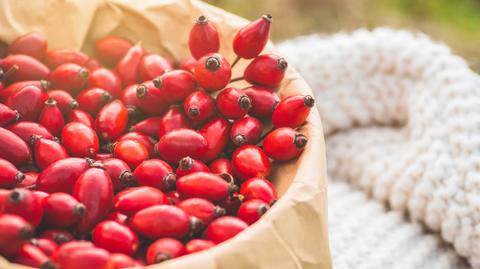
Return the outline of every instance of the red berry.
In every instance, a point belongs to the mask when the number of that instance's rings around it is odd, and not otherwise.
[[[63,90],[51,90],[47,92],[48,98],[50,98],[56,101],[58,107],[63,114],[67,114],[74,109],[78,108],[79,105],[77,101],[67,92]]]
[[[140,99],[137,96],[137,89],[139,85],[137,84],[133,84],[129,86],[128,86],[122,91],[121,95],[121,99],[124,104],[131,110],[136,113],[138,109],[140,103]]]
[[[169,104],[166,98],[166,91],[163,91],[155,87],[152,81],[148,81],[143,83],[138,86],[136,90],[136,94],[138,99],[138,107],[143,111],[150,116],[158,116],[164,113],[168,108]]]
[[[65,124],[64,117],[55,100],[50,97],[45,103],[45,105],[40,114],[38,122],[42,125],[46,127],[52,134],[56,136],[60,134],[61,131]]]
[[[5,104],[12,109],[17,110],[20,115],[21,119],[27,121],[36,121],[38,118],[41,111],[46,100],[47,96],[44,91],[39,88],[35,86],[27,86],[18,92],[10,95]]]
[[[141,144],[147,149],[150,156],[154,156],[154,150],[155,140],[148,136],[144,134],[137,132],[129,132],[117,138],[117,142],[127,140],[132,140],[137,142]]]
[[[241,90],[236,88],[230,87],[225,89],[217,95],[216,100],[216,104],[219,111],[222,114],[227,118],[232,119],[239,119],[244,117],[248,112],[251,107],[251,99]]]
[[[250,225],[257,221],[261,216],[267,212],[270,207],[265,201],[258,199],[251,199],[246,201],[240,206],[240,207],[237,214],[237,217],[245,222]]]
[[[215,246],[215,244],[213,241],[202,239],[194,239],[190,241],[185,245],[186,253],[187,254],[189,254],[198,252],[211,248]]]
[[[164,237],[172,237],[180,239],[186,236],[190,229],[190,221],[188,215],[181,209],[175,206],[169,205],[155,205],[139,211],[133,215],[130,221],[130,226],[140,234],[148,238],[153,239]]]
[[[312,96],[308,95],[303,96],[301,95],[297,95],[295,96],[291,96],[284,99],[280,102],[274,110],[272,116],[272,121],[273,125],[277,128],[282,127],[287,127],[296,128],[302,125],[306,120],[309,114],[311,109],[314,105],[314,100]]]
[[[0,256],[10,256],[17,253],[21,247],[26,241],[32,237],[33,233],[33,227],[20,216],[8,214],[4,213],[5,214],[0,215]]]
[[[196,90],[196,81],[193,75],[189,72],[182,70],[173,70],[162,75],[152,80],[154,86],[162,91],[167,102],[172,103],[183,101],[187,96]]]
[[[103,249],[94,247],[85,247],[69,252],[66,258],[58,261],[59,268],[64,269],[78,269],[82,268],[109,269],[111,268],[110,259],[110,253]],[[62,247],[58,250],[61,251]]]
[[[194,69],[197,62],[197,61],[195,58],[191,57],[192,58],[187,58],[183,60],[180,62],[179,69],[181,69],[189,72],[194,73]]]
[[[115,64],[124,57],[124,56],[133,45],[130,41],[119,37],[111,36],[107,36],[101,39],[96,42],[95,49],[97,56],[103,61],[110,65],[114,65]]]
[[[46,91],[50,89],[51,83],[47,81],[43,80],[31,80],[29,81],[21,81],[10,84],[10,85],[2,90],[0,90],[0,102],[5,102],[8,98],[11,95],[18,92],[24,88],[28,86],[34,86],[39,88],[43,91]]]
[[[89,86],[93,88],[99,88],[103,89],[108,92],[111,96],[115,97],[119,97],[121,93],[122,89],[122,84],[120,79],[115,73],[108,69],[104,68],[99,68],[90,73],[89,80]]]
[[[119,212],[128,216],[132,215],[141,210],[147,208],[151,206],[163,204],[169,204],[169,201],[166,195],[161,191],[155,188],[146,186],[136,187],[129,188],[117,194],[114,199],[114,208]]]
[[[45,169],[51,164],[59,160],[67,158],[68,156],[66,149],[62,145],[57,142],[53,140],[46,139],[36,135],[32,135],[31,143],[33,150],[33,155],[35,162],[40,169]]]
[[[253,177],[245,181],[241,186],[240,190],[240,194],[243,195],[246,200],[256,199],[260,199],[264,201],[268,204],[272,204],[277,198],[277,194],[275,189],[272,183],[266,179],[257,177]]]
[[[50,73],[49,78],[54,88],[65,90],[71,93],[75,94],[86,86],[88,82],[89,74],[89,70],[77,64],[71,63],[66,63],[58,66]]]
[[[112,253],[121,253],[129,255],[134,255],[138,249],[139,243],[138,236],[127,226],[114,221],[107,220],[97,224],[93,231],[92,235],[94,244],[99,247],[103,248]]]
[[[10,162],[4,159],[0,158],[0,188],[12,188],[19,184],[23,181],[25,180],[25,174],[20,171]]]
[[[226,158],[220,158],[215,160],[214,160],[209,166],[212,173],[220,175],[224,175],[224,174],[232,176],[233,174],[233,170],[232,165],[230,160]]]
[[[223,216],[213,221],[206,229],[205,234],[206,239],[210,240],[217,244],[225,241],[233,237],[248,227],[248,224],[238,218],[230,216]]]
[[[226,214],[235,216],[236,215],[239,208],[242,203],[243,198],[237,194],[235,192],[235,194],[231,196],[227,199],[219,203],[219,207],[220,206],[226,210]]]
[[[130,127],[129,131],[132,132],[138,132],[147,135],[151,137],[156,138],[158,137],[158,133],[160,126],[162,118],[163,117],[150,117],[146,119],[141,121]]]
[[[76,227],[76,230],[82,233],[88,232],[99,221],[106,217],[113,204],[113,188],[111,180],[106,171],[101,168],[92,167],[86,170],[77,180],[74,187],[73,195],[77,200],[85,205],[86,211],[83,217]]]
[[[126,187],[131,186],[134,182],[133,175],[130,168],[127,163],[119,159],[113,158],[108,158],[101,161],[112,182],[115,192],[122,190]]]
[[[163,137],[167,133],[171,131],[184,128],[185,129],[190,129],[193,125],[180,108],[176,106],[172,106],[160,119],[157,126],[158,127],[158,131],[154,137]],[[145,120],[146,121],[149,119]]]
[[[79,104],[79,108],[93,115],[97,114],[102,108],[104,106],[112,100],[112,95],[107,91],[103,89],[99,88],[90,88],[83,91],[77,96],[77,100]]]
[[[282,127],[274,130],[266,136],[263,145],[264,150],[266,154],[270,157],[275,160],[282,161],[287,161],[297,157],[302,153],[307,143],[307,138],[303,135],[297,132],[293,129],[288,127]]]
[[[5,213],[15,214],[22,217],[29,222],[34,226],[38,226],[42,220],[43,214],[43,209],[42,205],[41,200],[37,198],[33,192],[27,189],[13,189],[7,196],[5,200],[4,209]]]
[[[114,157],[125,161],[133,170],[145,160],[149,159],[149,154],[148,150],[144,145],[137,141],[133,140],[123,140],[116,143],[114,147]]]
[[[201,198],[191,198],[181,201],[177,206],[180,208],[188,215],[192,217],[195,217],[202,221],[203,225],[207,225],[216,218],[221,216],[225,214],[225,210],[223,208],[216,206],[211,202],[205,199]]]
[[[50,256],[58,249],[58,245],[53,240],[44,238],[36,238],[30,240],[30,244],[39,248],[45,255]]]
[[[23,244],[23,245],[19,250],[13,261],[15,263],[38,268],[48,261],[48,256],[44,253],[43,253],[41,249],[33,245],[29,244]]]
[[[65,158],[67,159],[60,160],[52,164],[42,171],[39,176],[37,182],[37,188],[44,191],[49,193],[58,192],[72,193],[75,183],[77,179],[84,171],[88,169],[89,165],[89,161],[85,159],[81,158]]]
[[[128,122],[128,113],[127,109],[120,100],[116,100],[104,106],[97,115],[95,124],[97,132],[103,140],[109,141],[113,140],[122,134],[125,130],[127,126]]]
[[[177,205],[181,202],[181,198],[179,193],[177,192],[179,191],[169,191],[171,192],[167,192],[166,194],[171,205]]]
[[[208,148],[207,152],[199,158],[205,162],[208,162],[218,157],[224,150],[227,145],[229,140],[230,124],[227,120],[221,117],[216,117],[210,121],[205,124],[198,132],[207,140]]]
[[[47,49],[47,41],[45,37],[35,32],[30,33],[26,34],[19,37],[15,40],[9,45],[9,54],[22,54],[30,56],[35,58],[39,60],[43,60]]]
[[[164,161],[159,159],[150,159],[142,162],[135,170],[133,175],[138,185],[143,186],[148,186],[157,188],[163,191],[167,191],[171,189],[175,186],[176,178],[170,165]]]
[[[8,77],[8,81],[14,82],[26,80],[38,80],[47,78],[50,72],[50,69],[35,58],[26,55],[20,54],[12,54],[2,59],[0,63],[0,68],[4,70],[8,70],[14,66],[14,65],[18,65],[18,70],[14,73]]]
[[[138,71],[141,60],[144,54],[144,51],[141,45],[137,44],[137,45],[131,47],[118,62],[115,68],[116,73],[117,73],[122,81],[123,85],[126,86],[137,83],[138,81]]]
[[[230,134],[230,138],[236,146],[241,146],[247,144],[256,144],[260,137],[262,132],[262,123],[257,118],[248,116],[241,119],[236,120],[232,125]]]
[[[94,128],[94,120],[92,116],[88,113],[82,110],[78,109],[74,109],[68,114],[67,121],[70,122],[76,122],[81,123],[87,126],[92,129]]]
[[[112,267],[111,269],[121,269],[125,268],[136,269],[141,269],[144,267],[137,261],[136,261],[132,258],[131,257],[121,253],[113,253],[110,257],[110,263]]]
[[[47,51],[46,57],[45,61],[48,66],[53,69],[63,64],[70,63],[76,64],[80,66],[84,66],[89,62],[89,57],[84,53],[80,51],[72,49],[55,49]]]
[[[80,157],[94,157],[99,149],[99,141],[97,136],[95,132],[90,128],[86,125],[78,122],[71,122],[66,125],[63,129],[61,135],[61,139],[63,144],[71,156]]]
[[[185,255],[185,248],[181,242],[175,239],[171,238],[163,238],[156,241],[150,245],[148,249],[146,258],[147,264],[154,264],[159,263]]]
[[[142,81],[152,80],[152,79],[174,69],[170,62],[163,57],[157,54],[147,54],[142,57],[139,67],[139,74]]]
[[[13,122],[15,122],[19,120],[20,118],[20,113],[16,110],[14,110],[5,105],[0,103],[0,127],[3,127]]]
[[[188,156],[183,158],[179,161],[179,163],[176,172],[177,177],[182,177],[182,176],[196,172],[210,172],[210,170],[207,165],[206,165],[202,162],[198,160],[193,159]]]
[[[204,91],[197,91],[192,93],[185,99],[183,108],[185,113],[193,122],[197,123],[201,123],[212,118],[215,114],[215,102],[213,98],[208,94]]]
[[[231,68],[229,62],[221,55],[217,53],[213,53],[205,55],[198,60],[195,66],[194,73],[196,79],[199,85],[203,88],[208,91],[217,91],[223,88],[229,84],[231,77]]]
[[[212,202],[218,202],[226,199],[229,195],[235,191],[236,186],[232,185],[228,183],[222,178],[214,174],[202,172],[195,172],[182,177],[177,180],[177,190],[182,198],[203,198],[208,200]]]
[[[241,180],[245,180],[252,177],[268,177],[270,173],[270,162],[268,158],[262,149],[256,146],[250,145],[246,145],[239,148],[233,153],[232,158],[232,164],[234,172]]]
[[[62,243],[62,245],[52,254],[51,259],[49,262],[52,266],[50,267],[54,267],[56,268],[57,266],[63,269],[64,264],[63,263],[71,257],[73,253],[79,250],[85,249],[89,249],[94,247],[93,243],[88,241],[82,241],[84,240],[78,241],[73,241],[69,240],[68,242]]]
[[[21,121],[16,123],[15,123],[8,126],[8,130],[12,132],[22,139],[25,143],[30,143],[31,139],[31,136],[35,134],[43,137],[47,139],[53,139],[54,137],[47,129],[39,124],[34,122]]]
[[[50,227],[67,227],[71,226],[79,221],[84,215],[86,211],[85,205],[81,203],[71,195],[66,193],[59,193],[53,193],[51,194],[43,200],[44,219],[46,224]]]
[[[100,62],[96,59],[94,59],[90,58],[85,65],[86,68],[90,71],[94,71],[98,69],[102,68],[102,66]]]
[[[287,61],[283,58],[273,54],[265,54],[257,57],[247,66],[244,72],[244,79],[248,82],[252,84],[260,85],[268,87],[275,87],[279,85],[283,79],[286,70],[288,66]]]
[[[54,242],[59,246],[71,241],[75,238],[73,236],[69,231],[60,229],[51,229],[49,230],[44,230],[40,235],[38,239],[46,239],[51,240]]]
[[[14,133],[4,128],[0,127],[0,157],[14,164],[21,164],[26,162],[31,159],[31,153],[29,148],[25,142],[18,136]]]
[[[39,174],[36,172],[26,172],[25,175],[25,179],[18,183],[17,184],[15,187],[22,188],[31,189],[36,189],[37,181]]]
[[[258,56],[265,46],[269,38],[270,25],[272,21],[272,15],[267,14],[256,20],[250,23],[244,27],[239,30],[235,36],[233,42],[233,48],[235,53],[241,58],[250,59]]]
[[[208,146],[207,141],[202,135],[197,132],[193,130],[187,129],[178,129],[168,133],[164,135],[156,145],[156,149],[159,154],[163,158],[171,164],[176,163],[182,158],[188,156],[197,159],[201,158],[208,150]]]
[[[278,94],[267,88],[259,86],[252,86],[244,90],[244,91],[250,98],[252,102],[252,106],[249,111],[249,114],[258,118],[264,121],[271,119],[271,116],[275,107],[280,101]]]
[[[188,43],[189,47],[191,53],[194,58],[198,59],[206,54],[218,52],[220,45],[220,41],[219,34],[216,28],[204,15],[198,17],[193,26],[190,32],[189,37]]]

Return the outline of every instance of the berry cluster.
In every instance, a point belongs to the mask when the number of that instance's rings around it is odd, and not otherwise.
[[[40,268],[74,269],[78,268],[105,269],[134,267],[138,268],[209,248],[234,236],[259,219],[277,199],[276,190],[269,180],[271,161],[287,161],[300,156],[308,139],[297,131],[304,123],[314,102],[312,96],[291,96],[281,100],[274,90],[283,79],[288,64],[284,59],[272,54],[260,55],[268,40],[272,16],[266,15],[237,31],[232,47],[238,57],[232,65],[219,53],[220,39],[216,27],[201,15],[191,29],[188,45],[193,58],[183,61],[176,70],[173,61],[157,54],[145,52],[141,45],[113,36],[105,37],[96,43],[97,60],[79,51],[70,49],[47,49],[47,41],[40,35],[32,33],[20,37],[9,46],[9,55],[0,60],[0,253],[13,262]],[[253,59],[246,67],[243,78],[231,79],[231,68],[241,59]],[[229,84],[244,78],[251,86],[241,89]]]

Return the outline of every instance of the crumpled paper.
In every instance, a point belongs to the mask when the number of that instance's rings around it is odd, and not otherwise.
[[[303,268],[326,269],[331,268],[327,229],[327,186],[325,148],[321,122],[318,112],[314,108],[308,119],[308,123],[300,130],[310,139],[302,156],[296,160],[275,165],[271,177],[281,196],[277,203],[257,222],[234,238],[206,251],[147,267],[151,269],[183,268],[214,269],[256,268],[261,269],[273,268],[280,269]],[[19,1],[15,0],[2,0],[0,4],[0,40],[9,43],[22,34],[34,31],[41,33],[47,37],[50,48],[73,48],[80,49],[92,55],[95,40],[107,35],[115,35],[127,38],[134,42],[141,42],[145,49],[180,60],[190,56],[187,47],[188,33],[194,20],[202,14],[215,23],[221,34],[221,45],[220,52],[232,62],[235,56],[230,45],[237,29],[247,24],[246,20],[197,0],[145,0],[141,1],[115,0],[68,0]],[[296,94],[312,94],[311,89],[290,66],[279,90],[281,97]],[[241,60],[234,70],[233,77],[241,76],[242,71],[249,61]],[[17,269],[26,267],[11,264],[0,258],[0,269]],[[272,44],[268,44],[265,53],[274,51]]]

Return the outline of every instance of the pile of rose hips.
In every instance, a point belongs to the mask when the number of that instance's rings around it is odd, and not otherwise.
[[[214,25],[203,16],[199,17],[191,30],[188,43],[193,58],[183,61],[176,71],[171,59],[143,51],[142,46],[117,37],[107,36],[96,43],[96,51],[99,61],[79,51],[70,49],[47,49],[46,39],[35,33],[24,35],[8,46],[9,55],[0,60],[0,214],[0,254],[13,262],[35,267],[67,269],[88,268],[92,269],[138,267],[159,262],[209,248],[234,236],[260,218],[277,198],[276,190],[267,179],[270,173],[270,160],[287,161],[299,156],[308,139],[296,131],[305,121],[314,102],[312,96],[291,96],[281,100],[274,90],[282,81],[287,65],[284,59],[272,54],[259,55],[268,40],[271,17],[266,15],[238,31],[233,42],[233,48],[238,58],[253,59],[245,70],[244,78],[232,79],[230,63],[219,53],[219,35]],[[252,85],[243,89],[227,86],[232,82],[242,79]],[[267,131],[271,119],[274,128]],[[112,70],[102,66],[115,66]]]

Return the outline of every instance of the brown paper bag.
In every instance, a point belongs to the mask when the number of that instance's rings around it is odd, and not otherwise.
[[[92,55],[94,41],[106,35],[115,35],[127,38],[135,42],[141,41],[146,50],[159,53],[180,60],[189,56],[187,45],[188,33],[195,18],[202,14],[215,23],[221,33],[221,53],[231,61],[235,58],[230,44],[236,31],[248,21],[196,0],[108,0],[102,1],[68,0],[43,0],[33,1],[2,0],[0,4],[0,40],[9,43],[20,35],[33,31],[41,33],[47,37],[50,48],[72,48],[81,49]],[[271,178],[278,189],[281,198],[259,221],[234,238],[211,249],[197,254],[189,255],[148,268],[199,268],[212,269],[259,268],[263,269],[272,268],[281,269],[300,268],[331,269],[327,230],[327,184],[324,140],[320,118],[316,110],[312,111],[302,131],[309,139],[306,149],[299,159],[288,163],[276,164]],[[290,67],[278,92],[283,96],[298,94],[313,94],[308,86],[298,74]],[[248,62],[242,59],[235,68],[233,77],[239,76]],[[0,258],[0,268],[5,269],[23,268],[12,264]],[[269,44],[266,51],[274,51],[273,45]]]

